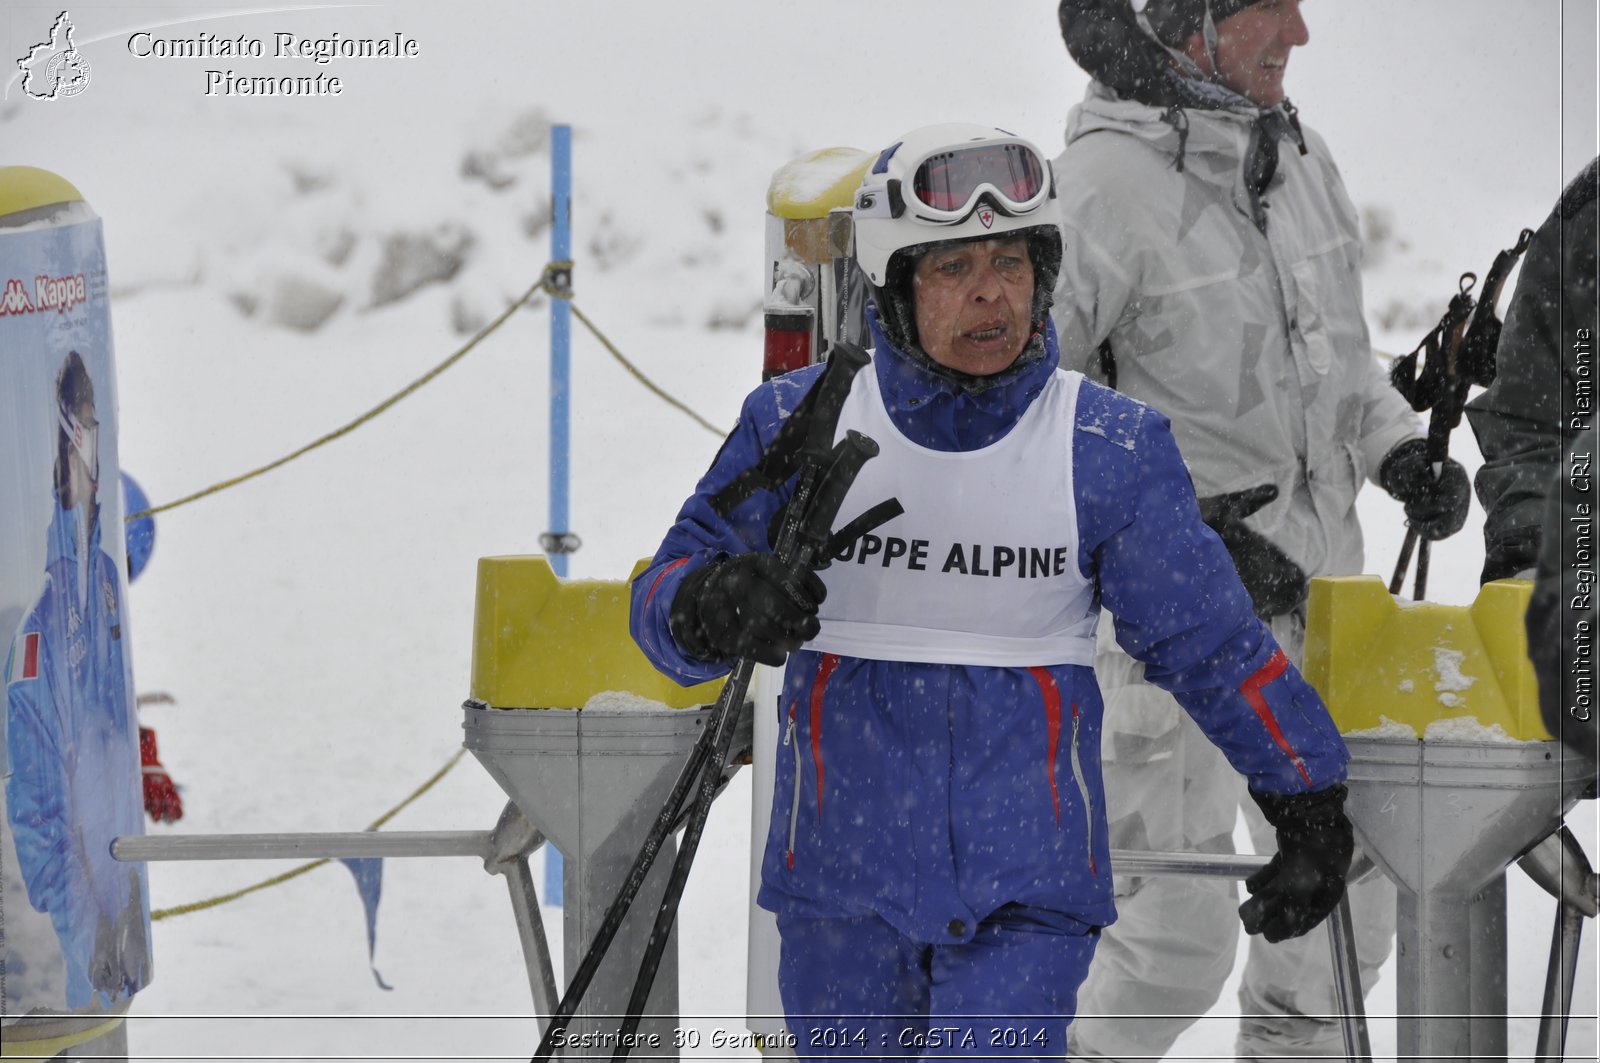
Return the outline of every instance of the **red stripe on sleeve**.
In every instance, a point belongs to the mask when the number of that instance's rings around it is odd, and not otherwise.
[[[1062,721],[1060,691],[1053,677],[1045,668],[1033,667],[1028,669],[1040,687],[1044,700],[1047,728],[1047,745],[1046,756],[1047,778],[1051,794],[1056,823],[1060,825],[1059,797],[1056,779],[1056,765]]]
[[[812,686],[809,705],[810,713],[810,740],[815,770],[818,818],[821,822],[823,797],[824,767],[821,749],[822,712],[825,687],[840,660],[837,654],[823,654]]]
[[[1239,689],[1262,722],[1278,747],[1293,763],[1308,786],[1312,786],[1312,781],[1301,758],[1288,741],[1261,692],[1262,687],[1283,674],[1289,663],[1281,649],[1274,652],[1265,665],[1241,683]]]
[[[672,562],[661,571],[653,582],[646,598],[645,606],[647,609],[660,584],[666,575],[687,563],[691,558],[685,557]]]

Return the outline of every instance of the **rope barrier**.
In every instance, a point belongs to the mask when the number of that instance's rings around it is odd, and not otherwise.
[[[204,900],[150,912],[152,922],[222,905],[250,894],[288,881],[330,862],[330,858],[321,858],[241,889]],[[451,770],[463,757],[465,750],[459,748],[442,767],[408,796],[369,825],[366,830],[377,830],[430,789]]]
[[[436,378],[467,355],[483,340],[497,330],[537,292],[542,291],[552,298],[566,299],[574,313],[608,352],[651,393],[682,412],[720,439],[726,434],[684,403],[669,394],[644,375],[598,328],[572,301],[572,289],[564,285],[570,281],[573,262],[566,260],[547,263],[538,280],[508,305],[502,313],[476,333],[469,341],[423,375],[357,418],[277,460],[169,503],[150,507],[127,516],[124,521],[130,522],[180,507],[246,482],[289,463],[347,434],[383,413]]]
[[[720,439],[725,434],[694,410],[659,387],[633,364],[572,301],[572,290],[563,283],[571,279],[572,261],[552,261],[545,266],[540,278],[459,349],[404,388],[350,422],[291,453],[272,462],[169,503],[144,509],[125,518],[129,522],[171,510],[243,483],[282,466],[345,435],[383,413],[439,376],[505,323],[538,291],[567,300],[574,314],[613,357],[651,393],[682,412]],[[323,857],[233,892],[196,902],[153,911],[150,918],[155,921],[212,908],[289,881],[331,861]],[[365,828],[375,831],[432,787],[459,762],[465,750],[458,750],[440,769],[403,800]]]
[[[398,392],[352,421],[285,456],[249,472],[221,482],[172,502],[148,508],[125,518],[129,522],[179,507],[240,484],[280,467],[312,451],[345,435],[384,412],[437,377],[460,360],[497,329],[536,292],[547,287],[550,275],[559,263],[549,263],[538,280],[516,299],[499,315],[450,356]]]
[[[616,348],[598,329],[571,299],[569,294],[568,300],[573,314],[582,322],[609,353],[650,392],[684,413],[719,439],[727,433],[717,428],[688,406],[667,393],[651,381]]]

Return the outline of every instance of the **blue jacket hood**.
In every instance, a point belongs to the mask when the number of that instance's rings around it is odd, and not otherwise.
[[[1061,362],[1054,322],[1047,318],[1041,355],[1030,358],[1027,349],[1014,365],[995,375],[993,385],[977,393],[962,387],[957,380],[911,358],[888,340],[879,324],[876,307],[868,305],[867,320],[873,344],[873,363],[887,410],[896,427],[918,445],[945,452],[970,451],[990,445],[1006,435],[1041,392]]]

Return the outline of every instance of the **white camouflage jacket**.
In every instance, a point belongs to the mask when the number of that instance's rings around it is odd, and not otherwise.
[[[1055,163],[1066,251],[1053,313],[1061,338],[1062,364],[1100,379],[1098,347],[1109,338],[1119,390],[1166,413],[1201,497],[1274,482],[1279,498],[1247,521],[1315,576],[1360,573],[1364,548],[1354,503],[1363,478],[1376,479],[1379,465],[1393,445],[1423,430],[1372,354],[1362,308],[1358,218],[1322,139],[1306,129],[1306,155],[1288,137],[1281,141],[1277,171],[1264,193],[1266,234],[1254,225],[1242,170],[1255,110],[1189,110],[1181,173],[1175,166],[1180,135],[1156,107],[1119,99],[1096,82],[1067,119],[1067,148]]]

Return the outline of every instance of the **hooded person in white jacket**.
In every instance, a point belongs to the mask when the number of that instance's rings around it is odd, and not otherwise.
[[[1459,531],[1471,494],[1464,470],[1452,460],[1435,473],[1423,451],[1422,426],[1373,356],[1361,306],[1359,220],[1324,142],[1301,124],[1282,87],[1290,53],[1310,37],[1295,0],[1062,0],[1059,14],[1068,51],[1096,80],[1068,118],[1065,150],[1055,165],[1062,204],[1065,253],[1054,309],[1065,365],[1087,372],[1168,415],[1207,520],[1225,541],[1261,616],[1298,666],[1302,655],[1307,577],[1361,573],[1364,549],[1354,499],[1370,479],[1405,503],[1410,524],[1431,540]],[[1156,1058],[1216,1002],[1235,960],[1237,888],[1228,880],[1165,877],[1117,882],[1118,922],[1105,930],[1071,1033],[1074,1053],[1095,1059]],[[1142,668],[1102,637],[1096,667],[1107,706],[1103,754],[1113,847],[1230,853],[1243,791],[1170,696],[1144,681]],[[1281,943],[1253,939],[1240,993],[1242,1057],[1307,1056],[1342,1051],[1330,956],[1322,935]],[[1363,985],[1370,987],[1392,944],[1394,889],[1375,873],[1350,889]],[[1252,821],[1258,851],[1271,852],[1264,823]]]

